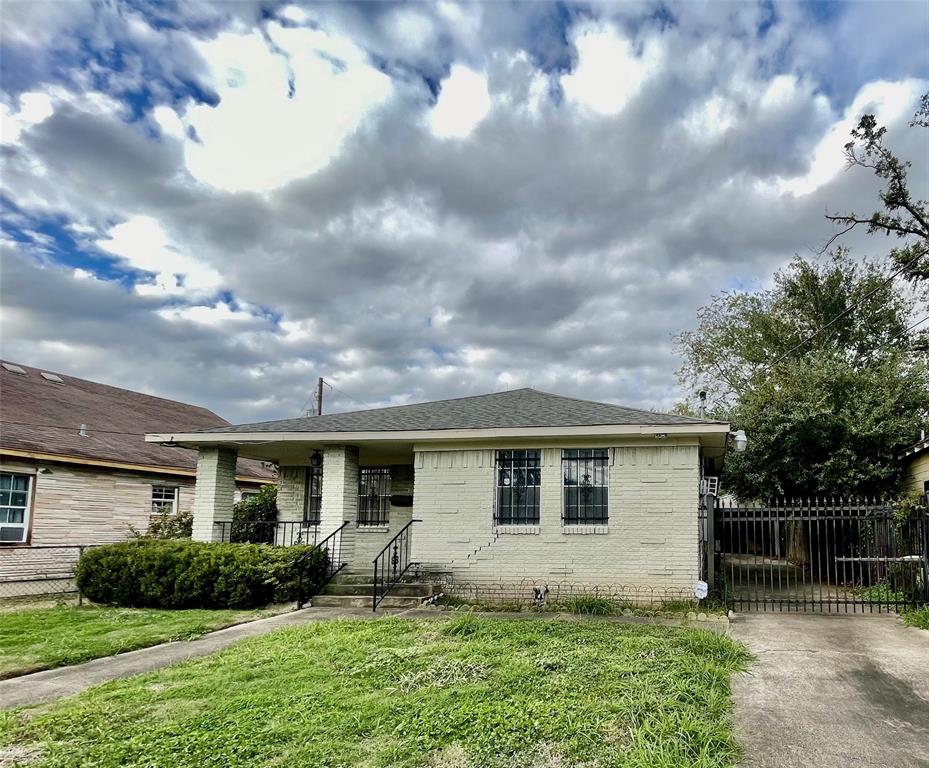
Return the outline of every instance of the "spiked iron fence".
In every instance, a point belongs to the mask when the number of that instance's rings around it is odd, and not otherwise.
[[[854,613],[899,610],[929,603],[929,518],[924,507],[908,514],[898,514],[890,501],[818,498],[797,500],[780,499],[761,506],[716,501],[712,529],[715,545],[715,588],[727,605],[737,610],[808,611]]]

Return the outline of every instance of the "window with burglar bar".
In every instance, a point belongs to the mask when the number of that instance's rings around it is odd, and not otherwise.
[[[361,468],[359,477],[358,510],[357,525],[385,525],[389,523],[389,516],[391,489],[390,467],[376,467],[374,468]]]
[[[31,477],[26,475],[7,473],[0,473],[0,544],[18,544],[25,543],[27,539],[30,507],[30,489]]]
[[[305,486],[304,511],[304,523],[311,525],[318,526],[320,522],[322,491],[322,466],[311,466],[307,468]]]
[[[540,519],[541,450],[503,450],[496,453],[496,474],[497,478],[495,518],[495,523],[499,525],[537,525]]]
[[[608,449],[567,449],[562,451],[563,489],[563,521],[565,525],[604,524],[608,522],[609,461]]]
[[[178,487],[174,486],[153,485],[151,501],[153,515],[162,514],[175,514],[177,510]]]

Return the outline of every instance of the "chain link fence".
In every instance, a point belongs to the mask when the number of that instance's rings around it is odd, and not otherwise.
[[[81,554],[94,545],[49,545],[40,546],[0,548],[0,600],[10,600],[39,598],[53,595],[78,594],[75,578],[75,569]]]

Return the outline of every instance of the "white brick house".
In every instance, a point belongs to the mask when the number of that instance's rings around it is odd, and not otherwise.
[[[362,574],[372,568],[373,557],[412,519],[410,559],[451,584],[554,584],[580,587],[637,586],[689,593],[699,576],[699,487],[703,470],[717,466],[725,452],[729,424],[644,411],[523,389],[501,393],[387,408],[169,434],[148,435],[147,440],[199,448],[194,534],[199,540],[217,539],[218,524],[231,519],[233,468],[237,455],[279,464],[279,521],[302,521],[317,539],[337,529],[344,521],[342,557],[348,569]]]

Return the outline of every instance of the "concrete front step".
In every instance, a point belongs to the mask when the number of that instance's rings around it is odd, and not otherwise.
[[[373,569],[367,569],[361,573],[348,573],[342,572],[332,579],[331,584],[340,584],[345,585],[350,584],[371,585]],[[400,579],[400,583],[412,583],[416,582],[416,577],[413,572],[413,567],[412,569]]]
[[[312,607],[366,608],[372,608],[372,596],[370,592],[367,596],[355,595],[344,595],[322,594],[312,597]],[[397,596],[391,592],[379,603],[379,609],[412,608],[420,606],[424,598],[412,596]]]
[[[342,583],[334,582],[325,586],[321,592],[322,595],[354,596],[371,596],[374,588],[372,583]],[[425,583],[408,583],[402,582],[397,584],[391,589],[389,594],[397,596],[426,598],[434,593],[433,585]]]

